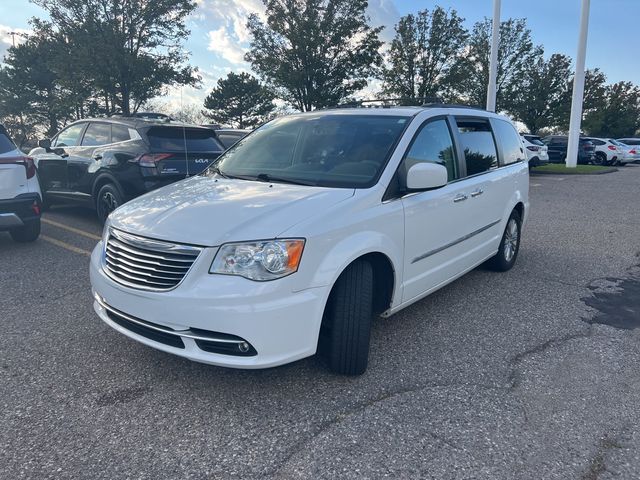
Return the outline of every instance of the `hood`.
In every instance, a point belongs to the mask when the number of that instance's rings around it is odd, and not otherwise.
[[[175,183],[137,198],[120,207],[110,215],[111,226],[138,235],[175,242],[206,246],[216,246],[227,242],[256,240],[274,238],[294,225],[354,195],[354,189],[326,188],[213,177],[202,177],[198,176]]]

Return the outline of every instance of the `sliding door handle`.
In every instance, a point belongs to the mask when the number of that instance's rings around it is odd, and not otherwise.
[[[483,190],[479,188],[471,193],[471,197],[475,198],[476,197],[484,193],[484,191]]]

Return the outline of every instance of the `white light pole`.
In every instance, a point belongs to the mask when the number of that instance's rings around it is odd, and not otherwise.
[[[590,0],[582,0],[580,27],[578,46],[578,50],[576,60],[576,69],[574,77],[573,92],[571,108],[566,165],[569,168],[575,168],[577,164],[577,160],[582,113],[585,77],[585,67],[586,51],[590,5]]]
[[[491,50],[489,76],[489,81],[487,95],[487,99],[486,110],[494,112],[496,108],[496,83],[497,85],[498,52],[500,40],[500,18],[501,0],[494,0],[493,17]]]

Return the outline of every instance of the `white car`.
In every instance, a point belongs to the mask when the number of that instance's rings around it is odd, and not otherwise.
[[[586,137],[584,139],[591,141],[595,148],[595,164],[608,165],[621,164],[628,163],[625,159],[625,153],[621,145],[616,140],[604,138]]]
[[[618,146],[623,150],[622,165],[629,163],[640,161],[640,146],[636,144],[637,145],[631,145],[627,144],[622,141],[618,140],[611,140]]]
[[[529,134],[521,134],[525,148],[525,151],[530,168],[543,165],[549,163],[548,147],[541,141],[541,137]]]
[[[36,240],[40,234],[41,193],[33,159],[27,156],[19,150],[10,138],[5,128],[0,124],[0,231],[8,231],[13,239],[18,242],[31,242]]]
[[[324,351],[333,370],[345,374],[361,374],[367,367],[371,324],[375,315],[390,316],[489,260],[495,269],[505,271],[514,266],[518,253],[522,228],[528,214],[528,168],[520,137],[508,118],[472,108],[434,107],[358,108],[319,111],[278,118],[255,130],[221,156],[221,162],[204,173],[147,194],[120,207],[109,216],[102,240],[92,252],[90,272],[96,314],[110,326],[141,343],[200,362],[229,367],[258,368],[277,366]]]

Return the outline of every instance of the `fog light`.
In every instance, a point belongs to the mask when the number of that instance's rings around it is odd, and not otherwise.
[[[240,352],[245,353],[250,349],[249,345],[247,342],[243,342],[238,344],[238,349],[239,347]]]

